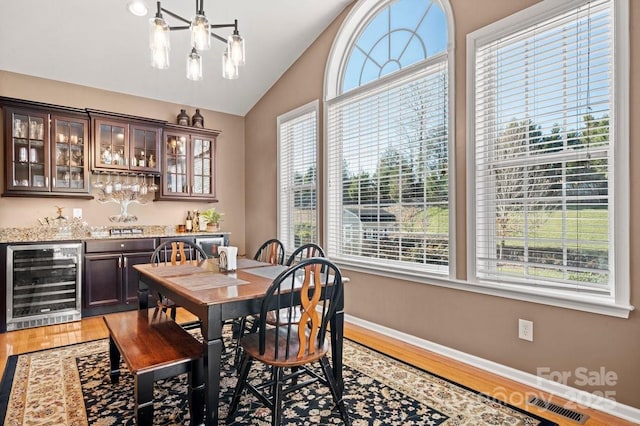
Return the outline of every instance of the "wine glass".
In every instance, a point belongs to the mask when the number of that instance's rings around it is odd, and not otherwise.
[[[97,172],[96,180],[93,186],[96,189],[101,190],[105,187],[105,183],[102,180],[102,172]]]
[[[103,189],[104,194],[108,195],[112,194],[114,189],[114,185],[110,174],[109,173],[107,177],[107,181],[104,185],[104,191]]]
[[[134,180],[130,185],[130,189],[133,194],[138,194],[140,191],[140,184],[138,180],[138,175],[135,175],[133,176]]]
[[[129,175],[127,175],[123,177],[121,188],[123,192],[130,191],[131,189],[131,184],[129,178],[130,178]]]
[[[121,192],[122,188],[122,182],[120,181],[120,177],[117,175],[114,176],[113,185],[113,191],[114,193],[118,193]]]
[[[149,186],[149,191],[154,192],[158,191],[159,187],[158,186],[155,182],[155,180],[153,175],[149,175],[151,179],[151,183]]]
[[[144,174],[140,174],[140,176],[142,180],[142,185],[140,188],[140,195],[145,196],[143,195],[147,195],[149,189]]]

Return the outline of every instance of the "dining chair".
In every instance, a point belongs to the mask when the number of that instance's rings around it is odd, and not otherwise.
[[[202,261],[208,258],[206,252],[198,245],[187,240],[168,240],[162,243],[155,249],[150,258],[150,263],[158,264],[163,262],[172,264],[185,263],[186,261],[195,260]],[[175,321],[176,317],[177,305],[169,299],[158,293],[158,305],[163,312],[170,311],[170,317]]]
[[[254,256],[254,260],[256,260],[275,265],[283,265],[285,260],[285,251],[283,243],[278,238],[273,238],[266,241],[259,247]],[[234,362],[236,366],[239,366],[239,362],[241,355],[241,348],[239,344],[240,338],[247,332],[254,332],[257,324],[254,316],[249,317],[242,317],[233,321],[232,330],[233,328],[233,337],[235,340],[235,352]]]
[[[285,251],[283,243],[279,240],[275,238],[268,240],[264,242],[256,252],[254,256],[254,260],[256,260],[276,265],[283,265],[285,260]]]
[[[338,408],[342,419],[346,425],[351,423],[342,397],[342,393],[335,381],[327,355],[329,348],[327,337],[329,324],[336,314],[336,306],[343,293],[343,283],[340,271],[336,265],[326,258],[315,257],[303,260],[288,269],[275,278],[265,295],[261,304],[257,332],[244,335],[240,342],[243,352],[237,383],[229,408],[228,421],[232,419],[237,409],[242,392],[246,388],[272,411],[271,425],[279,425],[281,421],[283,399],[288,393],[318,381],[328,386],[334,402]],[[279,322],[275,325],[269,325],[266,320],[268,312],[273,311],[275,306],[282,309],[275,309],[276,315],[284,308],[299,308],[303,313],[297,322]],[[249,373],[255,361],[270,367],[270,373],[256,376],[249,380]],[[317,362],[323,374],[316,373],[308,367]],[[319,393],[315,396],[319,398],[325,393]]]

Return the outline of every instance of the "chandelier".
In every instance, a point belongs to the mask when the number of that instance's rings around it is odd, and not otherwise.
[[[157,2],[157,11],[155,16],[149,20],[149,44],[151,51],[151,65],[158,69],[168,69],[169,63],[170,39],[169,35],[170,31],[189,30],[191,34],[190,40],[191,48],[187,56],[186,67],[186,75],[188,79],[197,81],[202,79],[202,52],[211,48],[211,38],[227,44],[222,56],[222,76],[227,79],[238,79],[238,67],[245,64],[245,53],[244,40],[239,34],[237,20],[229,24],[210,24],[205,14],[202,0],[196,0],[196,6],[195,15],[192,20],[188,20],[162,7],[160,1]],[[226,39],[212,32],[211,29],[226,28],[232,28],[233,32]],[[163,12],[177,20],[189,25],[170,26],[162,15]]]

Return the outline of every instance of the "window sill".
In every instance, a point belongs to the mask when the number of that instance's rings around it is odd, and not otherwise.
[[[380,276],[415,282],[482,294],[547,305],[622,318],[628,318],[630,313],[635,307],[631,305],[617,302],[609,297],[598,296],[540,289],[523,288],[517,285],[481,283],[452,279],[443,276],[433,275],[428,275],[422,271],[414,270],[395,269],[386,265],[384,270],[369,264],[348,260],[339,260],[335,260],[341,269],[350,270]]]

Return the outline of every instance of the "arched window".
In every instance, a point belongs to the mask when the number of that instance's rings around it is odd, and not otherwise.
[[[439,53],[446,52],[447,47],[446,26],[446,19],[442,8],[430,1],[403,0],[388,5],[375,16],[358,36],[350,51],[342,83],[342,91],[345,92],[422,61]]]
[[[451,153],[451,101],[450,74],[453,69],[453,28],[451,11],[447,0],[362,0],[355,5],[336,37],[328,62],[325,76],[327,185],[326,198],[326,245],[329,255],[344,263],[356,264],[366,268],[404,273],[415,271],[448,275],[451,258],[449,219],[453,212],[450,195]]]

